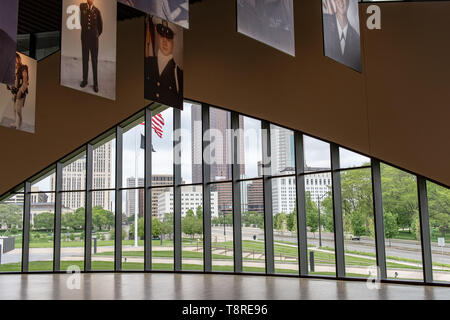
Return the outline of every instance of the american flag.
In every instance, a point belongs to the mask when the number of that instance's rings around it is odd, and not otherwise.
[[[162,138],[163,134],[163,128],[165,124],[163,116],[160,114],[158,114],[152,117],[152,128],[159,138]],[[145,125],[145,123],[141,123],[141,125]]]
[[[335,14],[336,12],[336,5],[334,0],[322,0],[323,8],[323,13],[326,14]]]

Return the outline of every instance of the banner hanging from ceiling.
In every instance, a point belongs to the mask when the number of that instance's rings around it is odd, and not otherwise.
[[[322,0],[323,22],[324,46],[324,52],[326,56],[359,72],[362,72],[361,61],[361,49],[358,6],[358,0]]]
[[[61,85],[88,93],[115,100],[116,92],[116,48],[117,26],[117,2],[109,0],[63,0],[61,44]]]
[[[189,28],[189,0],[117,0],[120,2],[152,15],[173,23],[187,29]]]
[[[295,42],[294,21],[293,0],[237,0],[237,26],[238,32],[277,49],[290,55],[295,57]]]
[[[15,61],[17,42],[18,14],[18,0],[1,0],[0,3],[0,83],[4,83],[10,85],[14,85],[15,73]]]
[[[0,125],[6,127],[31,133],[35,133],[35,117],[37,73],[37,61],[27,56],[20,53],[14,53],[14,59],[15,63],[14,72],[14,80],[12,85],[0,84]]]
[[[145,52],[144,73],[145,79],[144,83],[145,91],[144,97],[148,100],[161,103],[168,106],[183,109],[183,28],[155,16],[147,15],[145,23]]]

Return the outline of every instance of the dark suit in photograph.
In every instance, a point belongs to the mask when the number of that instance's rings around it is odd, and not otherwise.
[[[342,55],[341,44],[341,40],[339,37],[339,33],[337,23],[337,19],[335,15],[325,14],[323,16],[324,39],[325,55],[330,58],[360,72],[362,71],[361,62],[361,51],[360,36],[352,26],[348,23],[347,35],[345,38],[345,47],[344,52]]]
[[[173,58],[169,61],[160,75],[159,70],[157,57],[149,57],[145,59],[144,73],[145,71],[145,99],[159,102],[172,107],[182,108],[183,104],[183,72],[175,62]]]
[[[16,43],[4,30],[0,29],[0,82],[10,85],[14,84],[15,65],[16,49]]]
[[[86,84],[88,79],[89,59],[89,54],[91,58],[94,83],[94,90],[98,87],[98,60],[99,42],[99,38],[103,30],[103,23],[100,10],[94,5],[90,8],[87,3],[82,3],[80,6],[81,34],[83,70],[83,81],[82,86]]]

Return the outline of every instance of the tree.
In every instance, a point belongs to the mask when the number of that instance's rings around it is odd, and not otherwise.
[[[296,205],[294,211],[287,215],[287,220],[286,225],[288,230],[292,232],[296,231],[297,229],[297,212]]]
[[[315,232],[319,231],[318,230],[318,208],[316,204],[311,198],[310,192],[306,192],[306,223],[309,228],[310,232],[312,232],[315,238]]]
[[[274,217],[274,229],[279,230],[282,232],[286,231],[287,227],[287,216],[286,214],[282,212],[283,213],[277,213]]]
[[[53,229],[54,223],[54,214],[49,212],[44,212],[39,214],[38,214],[34,217],[33,226],[36,229],[45,230],[49,230]]]
[[[389,241],[389,246],[391,246],[391,239],[398,235],[399,231],[398,229],[397,218],[394,213],[389,212],[385,212],[384,217],[384,229],[385,237],[390,240]]]
[[[144,238],[144,218],[142,217],[138,219],[138,237],[140,238]],[[136,237],[135,236],[134,234],[135,230],[135,226],[134,222],[133,222],[130,227],[130,231],[132,235],[132,238]]]
[[[412,224],[415,216],[418,212],[417,185],[415,176],[400,170],[384,164],[382,164],[381,169],[382,187],[383,207],[387,212],[391,212],[396,217],[398,228],[411,230]]]
[[[20,206],[13,204],[0,204],[0,224],[4,225],[13,226],[17,226],[22,229],[22,209]]]
[[[196,234],[201,234],[203,231],[203,222],[199,217],[195,215],[192,209],[189,209],[186,214],[186,215],[183,219],[182,224],[182,228],[183,232],[187,235],[191,235],[193,240]]]
[[[440,236],[445,238],[446,234],[450,232],[450,189],[445,188],[433,183],[427,182],[427,188],[428,200],[430,219],[430,224],[431,228],[437,232]]]
[[[113,225],[114,227],[114,213],[104,209],[100,206],[97,206],[93,208],[92,215],[92,223],[94,227],[101,231],[104,228],[110,230]]]
[[[363,213],[360,210],[356,210],[352,212],[351,217],[351,226],[353,235],[358,236],[364,235],[366,232],[365,218]]]
[[[153,218],[152,221],[152,236],[156,238],[157,237],[161,235],[162,227],[162,223],[159,219],[155,218]]]

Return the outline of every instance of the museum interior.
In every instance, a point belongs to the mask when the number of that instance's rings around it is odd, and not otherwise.
[[[294,56],[236,31],[239,0],[198,0],[189,2],[189,28],[182,29],[183,104],[178,108],[144,97],[147,51],[142,48],[148,34],[146,13],[118,2],[115,62],[99,60],[99,72],[115,64],[112,75],[99,75],[98,87],[80,88],[76,77],[76,89],[64,84],[63,66],[71,63],[64,54],[65,3],[84,2],[72,0],[19,0],[18,12],[17,52],[36,61],[35,93],[34,130],[27,132],[0,125],[1,144],[0,171],[0,299],[131,299],[194,300],[415,299],[450,299],[450,107],[450,41],[450,1],[365,1],[358,3],[362,69],[360,73],[324,55],[323,1],[293,1],[295,52]],[[370,6],[375,4],[380,10],[381,28],[369,28]],[[82,289],[73,291],[67,279],[79,272]],[[103,11],[104,34],[108,33],[107,16]],[[100,47],[100,55],[104,57],[112,51]],[[114,83],[114,91],[106,92],[106,83]]]

